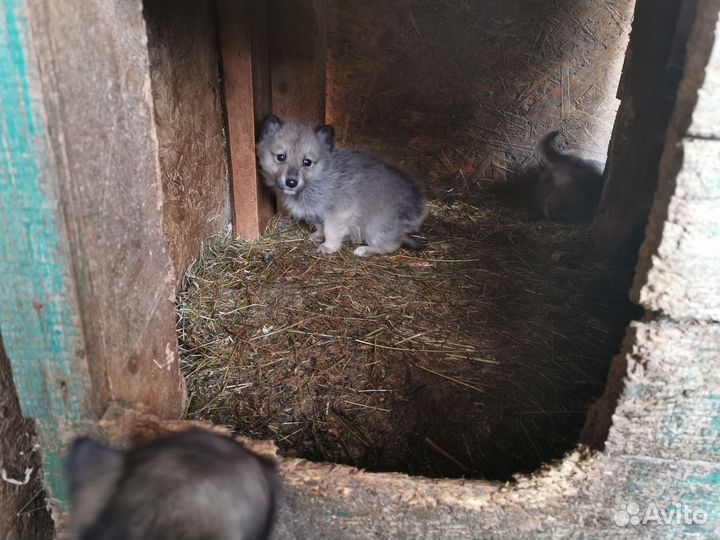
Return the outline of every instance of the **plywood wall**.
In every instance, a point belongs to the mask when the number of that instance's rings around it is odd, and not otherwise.
[[[568,144],[584,156],[604,161],[617,106],[616,91],[631,22],[634,0],[556,0],[503,0],[447,2],[428,0],[405,0],[397,2],[374,0],[367,2],[331,1],[333,25],[330,46],[328,115],[343,142],[368,145],[401,161],[421,178],[442,182],[460,172],[471,185],[490,179],[502,179],[514,171],[537,163],[536,142],[545,132],[562,128]]]

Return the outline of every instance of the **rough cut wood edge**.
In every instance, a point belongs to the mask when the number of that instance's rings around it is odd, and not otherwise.
[[[717,462],[720,467],[720,325],[704,323],[678,323],[666,320],[632,323],[630,345],[624,354],[627,367],[625,375],[625,388],[613,413],[612,427],[605,445],[605,453],[641,456],[658,459]]]
[[[684,503],[716,512],[720,509],[707,495],[720,475],[720,467],[717,463],[650,459],[640,456],[610,455],[578,449],[559,462],[548,466],[533,475],[519,477],[511,483],[453,480],[436,480],[393,473],[369,473],[347,466],[278,457],[273,442],[239,439],[256,452],[275,458],[285,488],[285,495],[274,539],[279,540],[319,538],[370,540],[380,538],[427,539],[551,539],[583,536],[588,539],[625,538],[654,539],[675,539],[683,537],[685,526],[681,524],[624,528],[614,524],[613,515],[631,501],[643,506],[651,503],[663,508],[676,502],[682,493]],[[226,429],[201,422],[179,421],[160,421],[137,406],[115,403],[108,410],[101,423],[106,437],[115,444],[148,439],[164,433],[199,427],[225,433]],[[713,521],[700,531],[702,538],[712,538],[720,532],[720,521]]]
[[[658,161],[672,110],[677,74],[674,56],[683,51],[696,0],[667,0],[659,3],[654,0],[636,0],[633,23],[618,90],[619,105],[612,133],[605,172],[605,183],[597,213],[593,225],[593,231],[597,245],[604,254],[621,264],[635,264],[656,189]]]
[[[720,40],[717,41],[719,0],[699,0],[698,13],[688,45],[688,62],[678,93],[677,106],[671,122],[660,167],[659,187],[641,250],[631,297],[649,309],[677,319],[699,319],[720,321],[720,256],[720,190],[720,133],[717,122],[717,105],[720,100]]]
[[[219,0],[217,6],[223,73],[224,92],[227,116],[227,136],[230,167],[234,233],[246,239],[255,239],[260,236],[273,213],[273,202],[263,190],[256,166],[255,149],[256,117],[265,113],[269,105],[267,74],[263,71],[267,65],[267,50],[263,47],[267,40],[265,32],[266,26],[264,3],[253,0]]]

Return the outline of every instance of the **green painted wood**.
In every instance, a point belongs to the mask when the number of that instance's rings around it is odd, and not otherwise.
[[[44,464],[45,478],[56,507],[63,508],[67,499],[62,472],[62,455],[65,439],[79,423],[85,424],[92,418],[80,322],[62,221],[53,175],[51,155],[47,146],[39,79],[30,61],[28,24],[22,0],[0,0],[0,331],[13,371],[13,376],[24,416],[36,418]]]

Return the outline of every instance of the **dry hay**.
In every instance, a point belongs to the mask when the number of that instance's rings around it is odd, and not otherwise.
[[[256,438],[273,438],[285,454],[350,464],[374,470],[400,470],[432,476],[480,476],[503,478],[519,470],[530,470],[549,458],[557,457],[573,446],[589,403],[601,393],[611,356],[627,320],[626,280],[593,260],[587,229],[518,220],[516,213],[489,197],[475,205],[438,194],[424,229],[429,248],[418,254],[407,252],[367,259],[355,258],[347,247],[335,256],[322,256],[307,238],[308,229],[285,218],[276,219],[266,237],[256,242],[233,241],[226,236],[210,242],[188,272],[178,303],[182,367],[190,393],[189,416],[227,425],[240,434]]]
[[[617,72],[607,68],[623,55],[632,2],[561,1],[549,6],[543,1],[478,3],[422,0],[374,1],[332,4],[333,31],[330,39],[328,108],[341,143],[370,147],[413,172],[428,187],[432,210],[422,230],[429,248],[420,254],[405,252],[365,260],[354,257],[349,248],[331,257],[322,256],[307,238],[308,230],[286,219],[275,221],[266,237],[254,244],[222,238],[208,244],[188,274],[178,305],[182,364],[191,396],[189,416],[220,422],[249,437],[274,439],[286,454],[350,464],[375,470],[399,470],[423,475],[505,478],[563,454],[575,444],[589,404],[602,393],[610,361],[634,312],[627,299],[629,274],[597,262],[587,226],[575,227],[532,221],[513,197],[501,199],[486,188],[519,169],[536,165],[535,142],[547,129],[562,127],[574,147],[584,140],[585,153],[597,157],[603,153],[614,115]]]

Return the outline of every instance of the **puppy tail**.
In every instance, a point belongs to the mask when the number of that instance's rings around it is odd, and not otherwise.
[[[554,141],[560,133],[560,131],[556,130],[545,135],[541,140],[539,144],[540,149],[546,159],[551,163],[555,163],[563,161],[567,156],[555,148],[553,144]]]
[[[408,249],[416,251],[420,251],[426,248],[426,244],[419,240],[409,235],[405,235],[402,240],[402,246]]]

